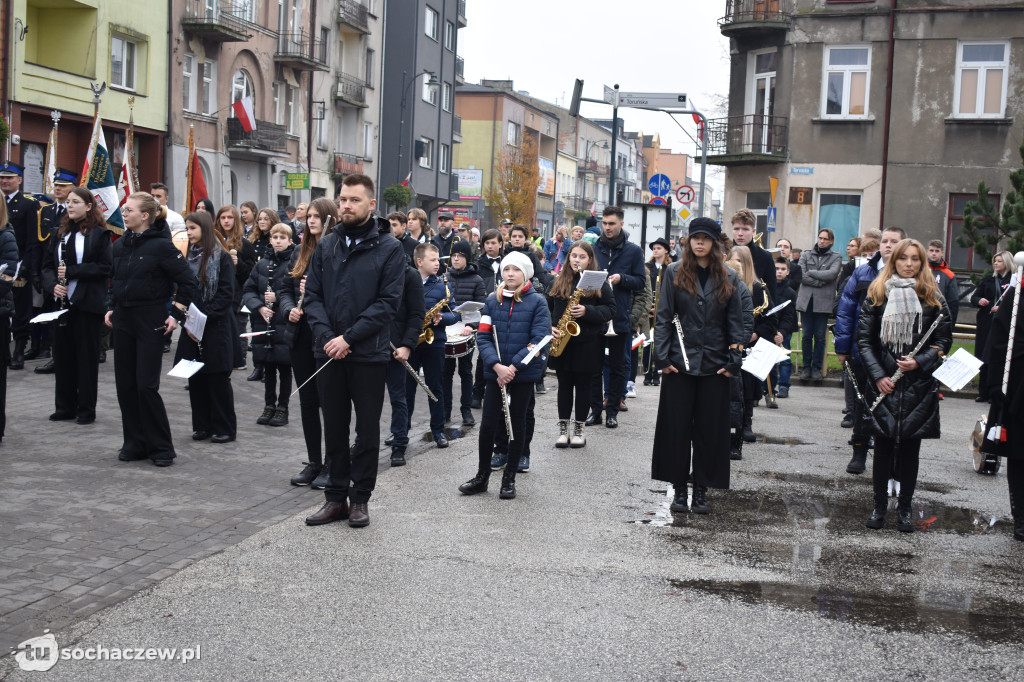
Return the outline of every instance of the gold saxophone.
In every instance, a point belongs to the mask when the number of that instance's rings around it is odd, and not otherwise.
[[[573,319],[570,312],[572,307],[578,304],[581,297],[584,292],[582,288],[577,288],[573,293],[567,303],[565,310],[558,322],[557,328],[561,332],[558,338],[552,340],[549,353],[549,357],[559,357],[563,352],[570,338],[578,336],[580,332],[580,328],[577,322]]]
[[[426,312],[421,333],[417,340],[417,346],[423,343],[432,344],[434,340],[434,332],[431,328],[433,319],[436,315],[440,314],[442,309],[447,305],[451,297],[449,288],[446,279],[444,279],[446,296]]]
[[[762,304],[754,308],[753,312],[754,318],[761,316],[769,306],[771,302],[770,301],[767,293],[767,289],[765,284],[762,280],[758,279],[754,281],[761,284],[763,301]]]

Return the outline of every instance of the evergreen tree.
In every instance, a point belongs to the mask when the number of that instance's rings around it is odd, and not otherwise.
[[[966,202],[961,236],[957,236],[957,243],[962,247],[974,249],[975,255],[989,264],[995,253],[1004,248],[1012,253],[1024,250],[1024,167],[1010,172],[1010,178],[1013,189],[1008,192],[1002,204],[1001,210],[997,211],[993,202],[989,200],[989,189],[984,180],[978,184],[978,199]],[[1024,164],[1024,142],[1019,149]]]

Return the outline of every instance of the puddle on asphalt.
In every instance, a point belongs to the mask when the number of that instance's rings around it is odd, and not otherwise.
[[[1024,634],[1018,626],[1018,604],[991,597],[981,597],[968,591],[944,590],[921,590],[914,594],[843,589],[829,586],[815,587],[805,585],[775,582],[733,582],[702,580],[669,580],[671,586],[681,595],[688,591],[695,591],[752,604],[771,604],[815,613],[821,617],[839,621],[858,623],[902,631],[928,631],[957,630],[981,641],[999,643],[1015,643],[1024,641]]]

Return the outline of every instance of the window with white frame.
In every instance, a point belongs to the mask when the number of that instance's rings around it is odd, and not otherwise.
[[[439,16],[437,11],[427,6],[425,10],[425,34],[434,40],[437,41],[439,37]]]
[[[870,46],[825,46],[824,77],[822,100],[822,118],[865,118],[868,114],[869,81],[871,50]]]
[[[284,100],[283,93],[284,83],[275,82],[272,86],[273,98],[274,120],[275,124],[279,125],[283,125],[284,121],[284,113],[283,104]]]
[[[1009,43],[1004,41],[998,42],[961,42],[958,48],[955,91],[955,116],[966,118],[1001,118],[1005,116],[1006,98],[1009,61]]]
[[[213,115],[217,108],[216,103],[216,78],[217,70],[215,61],[206,59],[201,66],[202,82],[202,90],[200,99],[201,107],[201,113],[208,115]]]
[[[296,130],[298,126],[298,117],[295,107],[296,93],[297,89],[286,85],[286,102],[285,106],[286,110],[286,128],[289,134],[297,134]]]
[[[443,85],[443,89],[442,106],[444,111],[450,112],[452,109],[452,85],[446,81]]]
[[[429,169],[433,167],[433,148],[434,142],[429,138],[423,137],[419,139],[422,144],[422,155],[419,159],[419,165],[423,168]]]
[[[200,65],[195,54],[185,53],[183,61],[183,107],[185,111],[211,115],[215,108],[215,80],[216,72],[215,63],[207,59]]]
[[[137,42],[116,35],[111,37],[111,53],[110,82],[112,87],[129,90],[135,90],[136,84],[136,58],[138,50]]]
[[[455,27],[453,23],[454,22],[446,21],[445,26],[444,46],[450,51],[454,51],[454,43]]]
[[[244,69],[240,69],[233,74],[231,89],[231,103],[237,102],[247,97],[253,97],[254,93],[252,79]],[[235,116],[233,107],[228,110],[231,117]]]
[[[439,170],[445,173],[449,171],[450,163],[450,145],[442,143],[440,147]]]
[[[518,146],[520,138],[520,128],[519,124],[509,120],[507,130],[506,144],[513,146]]]
[[[186,53],[183,58],[183,64],[182,68],[183,76],[182,92],[183,98],[183,110],[190,112],[196,112],[196,60],[193,54]]]
[[[316,137],[318,149],[326,150],[328,146],[328,124],[325,116],[316,120]]]
[[[372,160],[375,150],[373,129],[374,127],[372,123],[364,122],[363,127],[363,158],[367,160]]]
[[[429,84],[428,79],[424,79],[422,86],[422,99],[427,102],[436,106],[438,98],[438,89],[435,81],[434,85]]]

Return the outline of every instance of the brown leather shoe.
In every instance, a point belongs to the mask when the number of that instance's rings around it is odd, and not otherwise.
[[[367,502],[357,503],[352,502],[351,509],[348,518],[349,526],[355,528],[369,526],[370,520],[368,513],[368,506]]]
[[[349,517],[349,511],[347,501],[336,502],[332,501],[326,501],[322,508],[314,514],[309,516],[305,519],[305,523],[310,526],[321,525],[345,519]]]
[[[620,402],[619,408],[618,412],[628,412],[629,409],[626,404],[625,399],[621,399]]]

